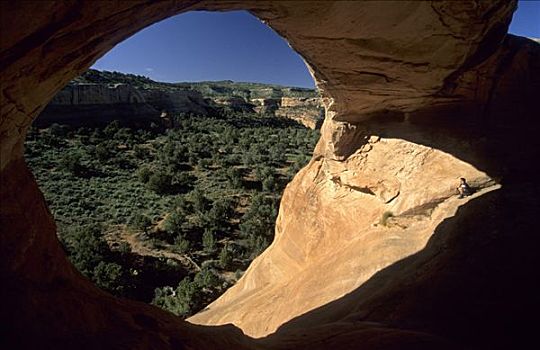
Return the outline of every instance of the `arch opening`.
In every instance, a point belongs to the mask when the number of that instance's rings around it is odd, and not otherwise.
[[[213,80],[207,66],[220,52],[201,49],[206,45],[221,45],[221,56],[230,56],[228,63],[245,67],[249,75],[266,68],[265,78],[290,79],[298,65],[285,50],[292,51],[276,34],[248,13],[231,12],[226,14],[205,13],[185,18],[176,16],[134,36],[105,56],[95,66],[129,71],[141,66],[131,74],[91,69],[74,79],[56,95],[35,120],[25,144],[25,158],[44,193],[45,199],[55,218],[59,239],[69,259],[79,271],[99,287],[116,296],[151,303],[185,318],[201,310],[240,278],[250,262],[264,250],[273,239],[275,222],[281,193],[294,174],[306,164],[318,138],[317,126],[322,119],[322,107],[315,89],[256,82],[233,82],[229,77],[240,79],[244,73],[222,63]],[[195,32],[204,30],[203,34],[185,44],[181,53],[171,49],[171,39],[182,43]],[[250,40],[264,47],[267,40],[269,48],[252,57],[243,57],[255,49],[247,44]],[[202,82],[175,81],[175,76],[194,77],[188,74],[208,74]],[[156,81],[138,73],[163,74],[170,73],[167,82]],[[162,58],[163,54],[141,58],[148,50],[168,53],[172,58]],[[194,51],[199,53],[184,63],[178,55]],[[272,54],[257,66],[246,67],[246,63]],[[191,34],[169,35],[170,31],[180,32],[191,29]],[[223,41],[232,34],[236,34],[229,45]],[[244,38],[241,32],[260,32]],[[282,61],[279,66],[269,66],[271,61]],[[120,62],[135,56],[135,61]],[[239,45],[247,46],[238,53]],[[159,38],[161,45],[153,44]]]

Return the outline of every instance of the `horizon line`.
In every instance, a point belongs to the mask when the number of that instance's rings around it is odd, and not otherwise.
[[[88,70],[80,75],[81,76],[85,73],[91,70],[101,72],[118,73],[128,75],[138,76],[146,78],[154,82],[158,83],[171,84],[194,83],[207,83],[226,82],[230,82],[240,84],[242,83],[267,85],[280,87],[291,88],[296,88],[310,90],[318,90],[317,86],[313,87],[309,87],[294,85],[286,85],[275,83],[264,82],[252,81],[238,81],[230,79],[212,80],[194,80],[178,81],[174,82],[166,81],[156,80],[146,75],[127,72],[118,71],[102,70],[90,67]]]

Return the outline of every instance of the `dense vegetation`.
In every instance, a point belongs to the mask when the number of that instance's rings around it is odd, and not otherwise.
[[[185,115],[175,116],[175,129],[164,130],[155,126],[144,129],[124,128],[117,121],[104,128],[85,128],[73,129],[55,124],[46,129],[33,129],[29,132],[26,145],[26,158],[39,183],[58,225],[60,239],[69,257],[76,267],[98,285],[116,295],[153,303],[183,317],[197,312],[237,280],[248,265],[272,240],[278,205],[283,188],[292,177],[308,160],[318,137],[318,131],[307,129],[291,121],[270,117],[223,112],[217,117]]]
[[[206,97],[228,97],[235,96],[247,99],[254,98],[270,98],[293,97],[318,97],[317,92],[313,89],[266,84],[246,82],[220,81],[167,83],[163,82],[156,82],[145,76],[106,71],[99,71],[91,69],[75,79],[71,83],[117,84],[118,83],[128,84],[139,89],[180,90],[194,90],[199,92]]]

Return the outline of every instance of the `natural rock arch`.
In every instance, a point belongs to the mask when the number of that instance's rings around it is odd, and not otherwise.
[[[515,312],[523,319],[526,315],[520,308],[505,307],[501,315],[484,311],[491,317],[476,335],[467,332],[479,319],[473,293],[458,292],[459,297],[444,305],[445,292],[441,290],[467,274],[456,259],[473,251],[462,235],[478,228],[473,216],[490,217],[522,209],[533,215],[537,208],[529,204],[538,188],[532,185],[512,210],[498,199],[509,190],[491,193],[458,210],[461,214],[451,219],[460,204],[452,200],[452,183],[459,174],[476,180],[476,185],[488,187],[501,180],[511,188],[513,181],[530,181],[538,148],[538,124],[532,117],[534,99],[539,87],[538,44],[505,35],[515,1],[382,2],[162,1],[66,3],[41,2],[2,2],[0,67],[2,75],[1,167],[2,229],[0,252],[2,259],[2,296],[9,304],[2,315],[6,342],[17,342],[21,347],[134,348],[298,348],[353,347],[357,344],[382,348],[432,346],[453,342],[480,346],[493,327],[504,327],[503,319]],[[194,321],[211,324],[234,322],[250,335],[263,336],[279,328],[276,334],[255,342],[230,326],[205,327],[188,324],[150,306],[111,297],[84,280],[67,261],[56,239],[54,222],[37,187],[22,158],[24,134],[34,118],[60,88],[124,38],[155,22],[186,10],[249,10],[285,37],[306,60],[325,99],[327,114],[314,158],[286,190],[277,224],[276,241],[252,266],[242,281]],[[509,243],[497,230],[508,231],[508,219],[504,225],[484,228],[495,248],[490,252],[474,251],[479,260],[496,255]],[[457,317],[441,322],[428,307],[462,311],[471,308],[472,319]],[[372,224],[389,208],[398,215],[395,229],[373,228]],[[503,287],[487,302],[496,303],[526,292],[524,287],[515,291]],[[516,336],[517,328],[494,333],[491,344],[502,346]],[[526,218],[518,222],[519,240],[525,246],[535,241],[525,234],[534,227]],[[475,286],[482,292],[495,286],[496,273],[486,272]],[[526,266],[515,276],[521,284],[530,280]],[[493,261],[486,258],[485,264],[474,262],[475,271],[485,271]],[[524,246],[528,267],[536,261]],[[401,290],[427,295],[427,301]],[[519,254],[510,252],[511,267]],[[515,121],[528,125],[524,131]]]

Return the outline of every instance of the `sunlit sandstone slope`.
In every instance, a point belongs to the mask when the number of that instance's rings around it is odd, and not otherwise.
[[[205,324],[219,324],[234,323],[250,336],[259,337],[272,333],[283,323],[317,307],[339,298],[357,288],[379,270],[422,249],[442,220],[455,214],[457,207],[466,202],[457,198],[456,187],[460,176],[466,177],[475,188],[492,188],[494,182],[483,172],[443,151],[399,139],[381,137],[365,131],[365,141],[356,152],[343,161],[315,157],[307,167],[302,170],[285,191],[276,227],[276,238],[271,247],[253,263],[243,279],[206,310],[191,318],[190,321]],[[438,138],[437,142],[453,142],[442,135],[432,135]],[[394,215],[384,222],[384,212],[390,212]],[[390,124],[389,129],[403,127],[398,124]]]

